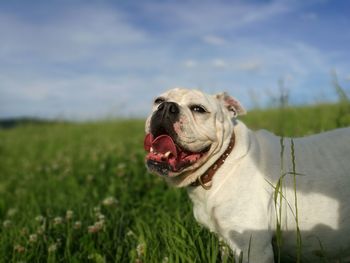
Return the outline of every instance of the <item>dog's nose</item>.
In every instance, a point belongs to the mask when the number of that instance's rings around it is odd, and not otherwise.
[[[164,102],[159,105],[157,110],[160,112],[163,112],[163,114],[173,115],[177,115],[179,112],[179,107],[177,103],[171,102]]]
[[[151,133],[154,137],[155,138],[159,136],[160,135],[165,134],[170,135],[173,139],[176,135],[176,132],[174,130],[174,123],[178,121],[180,114],[180,105],[174,102],[164,102],[159,105],[157,109],[152,116],[151,121],[151,128]]]

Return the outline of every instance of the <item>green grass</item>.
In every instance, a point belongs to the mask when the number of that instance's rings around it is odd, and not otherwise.
[[[110,121],[74,124],[69,123],[21,125],[15,128],[0,131],[0,262],[232,262],[232,258],[226,246],[220,243],[216,237],[200,226],[193,218],[191,204],[185,190],[168,187],[162,179],[147,173],[144,164],[143,138],[144,134],[144,122],[137,120],[128,121]],[[301,136],[350,125],[350,111],[347,103],[307,107],[261,110],[252,111],[241,119],[252,129],[265,128],[286,136]]]

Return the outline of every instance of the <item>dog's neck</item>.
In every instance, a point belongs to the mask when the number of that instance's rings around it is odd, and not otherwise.
[[[189,185],[192,187],[202,186],[205,190],[209,190],[211,188],[211,184],[207,185],[207,184],[211,182],[213,177],[218,169],[219,169],[231,152],[234,147],[235,143],[235,136],[233,132],[231,138],[231,139],[229,144],[224,153],[220,156],[218,160],[215,161],[202,175],[197,178],[198,179]]]

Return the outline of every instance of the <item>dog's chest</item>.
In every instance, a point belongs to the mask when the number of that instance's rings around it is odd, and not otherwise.
[[[201,188],[197,188],[189,191],[189,195],[192,201],[193,205],[193,211],[195,219],[201,224],[208,228],[211,232],[216,232],[216,221],[213,214],[213,205],[209,200],[209,191],[205,190]]]

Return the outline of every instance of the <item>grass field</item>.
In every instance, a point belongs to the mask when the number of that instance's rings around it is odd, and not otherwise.
[[[191,203],[184,189],[175,189],[167,186],[162,179],[147,173],[144,164],[143,138],[144,131],[142,119],[127,121],[108,121],[76,124],[72,123],[28,124],[0,131],[0,252],[1,262],[232,262],[228,249],[212,234],[197,224],[193,218]],[[329,105],[252,111],[242,119],[252,129],[266,128],[279,134],[290,136],[301,136],[350,125],[350,111],[347,103]]]

